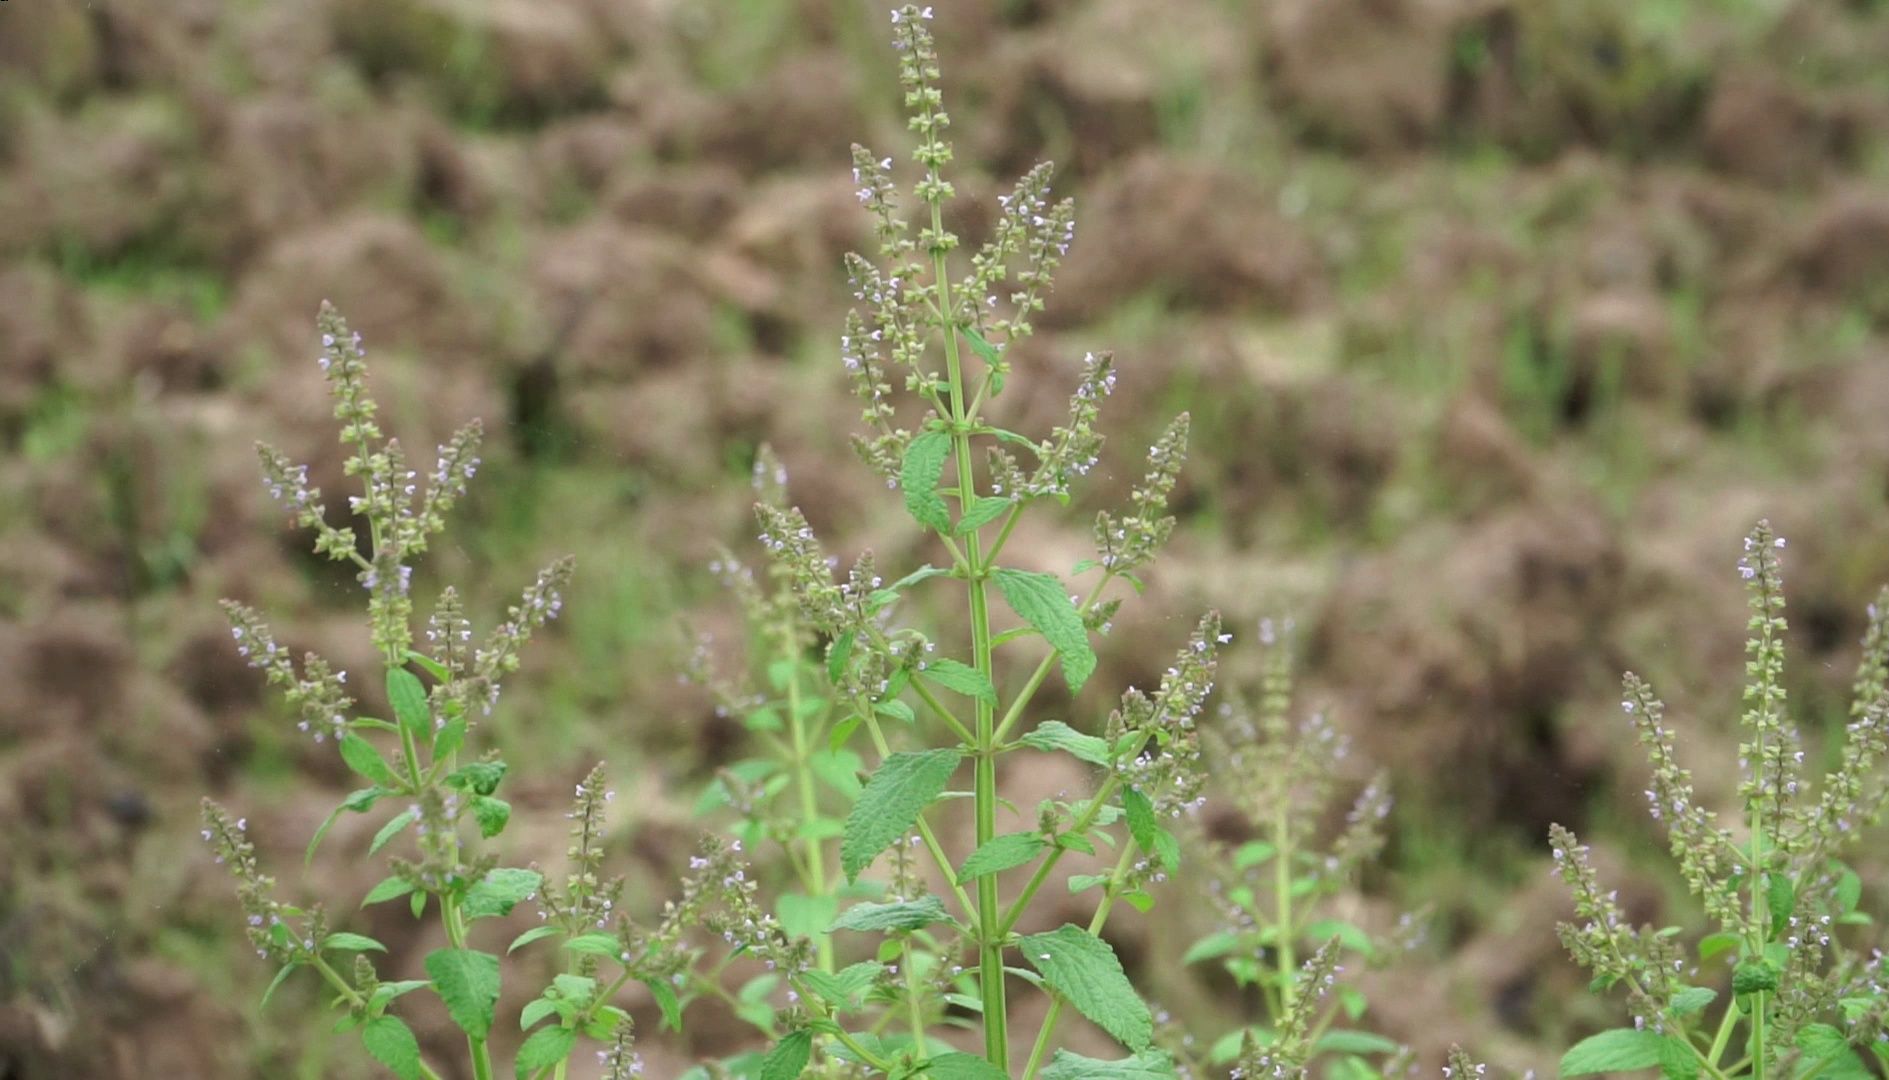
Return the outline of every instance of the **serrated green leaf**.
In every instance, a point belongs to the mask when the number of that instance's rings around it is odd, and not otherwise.
[[[1001,568],[992,574],[997,587],[1013,611],[1038,631],[1060,655],[1065,678],[1072,692],[1079,690],[1094,670],[1096,661],[1083,620],[1059,578],[1052,574]]]
[[[397,1017],[383,1015],[367,1020],[361,1027],[361,1038],[366,1049],[373,1057],[402,1080],[417,1080],[422,1075],[419,1045],[415,1036],[408,1026]]]
[[[444,782],[447,786],[469,791],[478,796],[492,796],[508,769],[503,761],[479,761],[461,767],[445,777]]]
[[[1694,986],[1685,988],[1675,993],[1668,1008],[1668,1013],[1675,1017],[1681,1017],[1702,1011],[1717,998],[1717,991],[1711,988]]]
[[[986,703],[994,708],[997,703],[996,691],[986,675],[975,668],[958,661],[949,659],[938,659],[930,662],[918,672],[919,676],[942,687]]]
[[[290,963],[283,966],[276,974],[262,996],[258,1008],[265,1008],[276,990],[284,983],[289,975],[301,965],[297,963]]]
[[[1002,366],[1000,351],[986,339],[975,329],[968,325],[960,325],[959,329],[972,350],[988,365],[994,367]]]
[[[1122,800],[1130,833],[1136,844],[1144,853],[1154,854],[1159,841],[1160,826],[1151,801],[1136,788],[1124,786],[1122,790]]]
[[[425,908],[429,894],[422,890],[415,890],[409,897],[412,916],[416,919],[420,918]]]
[[[1797,1035],[1796,1044],[1804,1054],[1804,1064],[1820,1078],[1829,1077],[1839,1080],[1866,1080],[1873,1075],[1840,1030],[1829,1024],[1817,1023],[1806,1025]]]
[[[436,992],[443,1001],[450,1017],[468,1035],[482,1039],[490,1032],[500,989],[500,962],[497,956],[473,950],[446,948],[429,953],[424,960],[424,967]]]
[[[500,867],[490,871],[467,891],[461,910],[467,920],[507,915],[516,904],[535,895],[542,885],[542,875],[533,870]]]
[[[960,882],[967,881],[1020,866],[1033,860],[1049,845],[1041,833],[1019,832],[994,837],[980,846],[967,857],[957,875]]]
[[[1128,1058],[1116,1060],[1101,1060],[1084,1057],[1065,1050],[1058,1050],[1047,1067],[1039,1074],[1042,1080],[1172,1080],[1176,1075],[1171,1060],[1164,1051],[1150,1049]]]
[[[508,947],[507,952],[509,954],[524,946],[560,932],[560,927],[547,924],[528,929],[516,937]]]
[[[1021,738],[1023,744],[1039,750],[1068,752],[1080,760],[1097,765],[1107,765],[1111,762],[1110,749],[1107,741],[1099,737],[1082,733],[1060,721],[1050,720],[1042,723]]]
[[[1072,1004],[1079,1012],[1133,1050],[1147,1050],[1152,1036],[1152,1018],[1148,1008],[1127,978],[1110,944],[1076,926],[1067,924],[1053,931],[1024,937],[1017,946],[1025,959],[1041,974],[1050,987]]]
[[[838,636],[829,644],[827,652],[827,672],[830,681],[836,684],[840,682],[855,644],[856,631],[846,631]]]
[[[932,1080],[1010,1080],[1009,1075],[982,1057],[962,1052],[951,1052],[930,1058],[928,1068],[913,1079],[928,1078]]]
[[[525,1004],[520,1013],[520,1030],[527,1030],[558,1011],[558,1002],[542,997]]]
[[[873,961],[861,961],[832,974],[814,970],[807,971],[803,977],[808,986],[831,1006],[841,1010],[856,1006],[855,999],[871,987],[885,966]]]
[[[515,1077],[519,1080],[527,1080],[541,1070],[552,1067],[567,1059],[576,1044],[577,1032],[570,1028],[558,1026],[543,1028],[533,1034],[520,1046],[516,1056]]]
[[[995,496],[981,496],[974,501],[969,509],[962,514],[953,531],[958,535],[963,535],[977,530],[995,521],[1010,511],[1016,504],[1013,499]]]
[[[471,802],[471,809],[483,837],[488,839],[496,836],[504,830],[509,819],[511,809],[509,803],[493,797],[485,796],[475,796]]]
[[[763,1058],[760,1068],[760,1080],[796,1080],[803,1072],[811,1058],[812,1035],[810,1031],[804,1029],[790,1033],[780,1040]]]
[[[391,819],[378,831],[370,844],[369,855],[376,853],[416,819],[413,811],[409,809],[402,812]]]
[[[415,883],[396,875],[387,878],[376,885],[364,898],[360,906],[364,907],[405,896],[415,890]]]
[[[1665,1036],[1646,1030],[1623,1028],[1605,1031],[1584,1039],[1566,1052],[1560,1061],[1559,1074],[1564,1077],[1596,1073],[1628,1071],[1655,1067],[1660,1064]]]
[[[332,933],[321,940],[320,951],[368,951],[387,952],[386,946],[374,939],[360,934],[345,932]]]
[[[642,979],[643,983],[650,991],[659,1008],[663,1022],[663,1026],[675,1031],[681,1031],[682,1021],[682,1008],[674,987],[666,981],[655,979]]]
[[[398,783],[394,773],[373,745],[359,735],[349,732],[339,740],[338,747],[344,762],[354,771],[378,786],[395,787]]]
[[[403,668],[389,668],[386,679],[386,690],[399,724],[418,737],[430,734],[432,727],[426,691],[419,678]]]
[[[353,791],[331,812],[314,833],[305,851],[305,866],[312,861],[312,855],[332,826],[343,812],[366,812],[390,791],[378,786]]]
[[[834,920],[830,929],[872,932],[912,930],[930,924],[950,921],[950,917],[941,900],[935,896],[926,896],[916,900],[891,903],[863,903],[849,908]]]
[[[949,533],[951,529],[948,508],[938,489],[946,459],[951,451],[952,441],[950,436],[940,431],[929,431],[916,436],[908,446],[902,463],[900,480],[906,506],[912,517],[922,525],[942,533]]]
[[[1795,908],[1795,890],[1791,878],[1786,874],[1773,872],[1767,876],[1767,905],[1771,920],[1770,936],[1781,937],[1784,929],[1788,924]]]
[[[888,755],[866,784],[848,817],[841,849],[842,866],[849,881],[853,881],[882,852],[910,831],[920,812],[944,790],[962,757],[958,750],[945,748],[919,752],[901,752]]]
[[[1835,891],[1839,914],[1849,914],[1854,912],[1860,902],[1862,886],[1860,877],[1857,872],[1839,860],[1832,859],[1828,861],[1830,870],[1838,876]]]
[[[617,956],[621,948],[615,935],[599,931],[593,931],[570,939],[564,943],[563,948],[574,952],[594,955]]]
[[[1742,939],[1737,933],[1721,932],[1704,936],[1698,943],[1699,958],[1703,962],[1739,946]]]

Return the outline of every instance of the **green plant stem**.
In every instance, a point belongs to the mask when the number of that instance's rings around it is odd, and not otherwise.
[[[1121,853],[1105,887],[1104,894],[1088,927],[1088,933],[1098,936],[1109,916],[1123,880],[1137,850],[1132,843],[1124,843]],[[1040,1065],[1061,1015],[1065,1001],[1058,995],[1053,998],[1022,1074],[1023,1080],[1031,1080]]]
[[[930,206],[933,237],[933,269],[949,384],[952,430],[960,507],[972,507],[977,497],[969,431],[966,422],[966,395],[945,246],[941,203],[933,198]],[[992,932],[1001,908],[995,875],[986,875],[978,880],[978,920],[980,928],[980,990],[982,998],[986,1057],[997,1069],[1008,1071],[1007,1009],[1002,937]],[[994,709],[988,701],[977,701],[974,758],[975,839],[980,846],[994,837],[997,806]],[[968,585],[974,668],[987,679],[993,679],[992,652],[986,585],[990,567],[983,561],[980,538],[974,531],[964,537],[964,563],[970,571]],[[938,175],[934,164],[929,171],[934,184]]]
[[[1768,900],[1768,883],[1763,870],[1765,863],[1763,849],[1763,795],[1762,778],[1765,751],[1763,731],[1760,726],[1756,739],[1757,749],[1754,759],[1758,785],[1751,805],[1752,835],[1751,907],[1753,928],[1757,941],[1752,953],[1754,958],[1762,963],[1769,935],[1770,916]],[[1750,1055],[1753,1080],[1763,1080],[1765,1075],[1766,993],[1758,990],[1753,996],[1751,1013]]]
[[[1274,882],[1275,894],[1275,910],[1278,938],[1275,945],[1280,992],[1281,1016],[1292,1008],[1297,994],[1295,971],[1296,965],[1291,894],[1291,861],[1293,852],[1288,801],[1282,791],[1275,814],[1274,828],[1276,845]]]
[[[928,1060],[929,1056],[926,1040],[926,1031],[919,993],[920,988],[917,981],[910,938],[908,934],[902,944],[902,963],[906,979],[906,1003],[914,1050],[920,1061]]]
[[[1706,1061],[1709,1066],[1716,1067],[1729,1043],[1731,1035],[1735,1029],[1738,1012],[1735,996],[1727,1000],[1721,1021],[1710,1048]]]
[[[788,707],[796,785],[799,791],[802,823],[809,826],[817,819],[818,812],[814,779],[810,768],[808,739],[801,713],[801,690],[798,664],[794,664],[789,673]],[[804,839],[805,883],[813,896],[825,896],[827,891],[824,853],[820,841],[810,836]],[[832,972],[834,961],[832,943],[828,934],[817,934],[817,964],[822,972]],[[790,646],[794,639],[791,629],[784,639]],[[796,658],[790,655],[787,659],[792,663]]]

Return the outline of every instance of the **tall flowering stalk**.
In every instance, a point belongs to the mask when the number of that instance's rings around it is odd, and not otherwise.
[[[391,874],[370,890],[361,905],[404,901],[417,919],[432,911],[448,944],[424,957],[423,978],[385,979],[369,957],[385,946],[361,934],[333,929],[323,907],[283,903],[248,837],[248,821],[205,799],[203,837],[235,875],[249,939],[260,957],[281,966],[270,991],[301,969],[318,973],[344,1016],[338,1030],[357,1032],[365,1050],[401,1080],[435,1079],[450,1072],[423,1060],[415,1034],[392,1008],[408,992],[430,990],[465,1036],[467,1068],[479,1080],[495,1075],[490,1042],[505,960],[477,946],[477,923],[535,900],[543,924],[515,938],[505,956],[547,937],[562,942],[563,970],[520,1015],[520,1027],[533,1031],[516,1053],[513,1076],[563,1078],[580,1038],[595,1039],[607,1075],[620,1078],[641,1073],[628,1014],[612,1002],[630,980],[644,983],[671,1024],[678,1024],[700,950],[693,931],[713,924],[751,950],[769,945],[765,925],[739,916],[753,909],[738,849],[711,840],[654,926],[640,926],[619,909],[624,882],[602,871],[604,813],[613,796],[600,765],[575,788],[568,876],[552,883],[536,868],[506,867],[485,845],[506,830],[512,808],[496,794],[508,770],[495,749],[474,753],[479,720],[491,712],[530,639],[560,613],[573,566],[568,558],[545,567],[488,633],[478,635],[455,589],[444,588],[419,640],[413,634],[412,570],[478,468],[479,425],[469,423],[442,446],[424,482],[378,425],[360,337],[325,303],[318,319],[321,355],[352,476],[364,490],[346,503],[354,521],[365,521],[366,549],[354,528],[332,525],[320,492],[308,485],[308,470],[266,444],[259,449],[266,486],[297,526],[314,530],[316,552],[354,565],[367,598],[368,634],[379,652],[390,719],[360,714],[348,674],[311,652],[297,662],[255,609],[225,600],[237,652],[282,691],[303,733],[329,746],[368,784],[346,797],[307,844],[309,858],[342,813],[375,814],[385,819],[366,851],[384,855]]]
[[[713,689],[718,708],[750,730],[758,754],[723,771],[703,805],[733,807],[740,840],[776,846],[794,875],[771,915],[783,933],[810,948],[767,953],[772,964],[738,993],[739,1013],[773,1040],[762,1075],[878,1073],[981,1077],[1086,1076],[1082,1070],[1168,1067],[1153,1041],[1153,1020],[1101,933],[1121,902],[1144,910],[1180,856],[1169,822],[1197,805],[1202,775],[1199,717],[1225,636],[1214,615],[1203,619],[1153,692],[1130,690],[1095,734],[1036,715],[1038,691],[1058,672],[1073,694],[1097,665],[1091,642],[1120,603],[1107,593],[1151,560],[1174,526],[1165,506],[1186,453],[1185,415],[1161,434],[1128,507],[1097,518],[1095,556],[1070,570],[1091,580],[1077,591],[1060,575],[1001,562],[1025,512],[1042,501],[1062,502],[1100,457],[1099,414],[1117,379],[1112,356],[1091,353],[1075,364],[1067,419],[1038,439],[997,427],[990,417],[1011,376],[1010,349],[1029,334],[1074,235],[1072,202],[1052,197],[1050,167],[1036,166],[1001,198],[991,235],[966,257],[946,222],[952,149],[928,7],[906,6],[891,14],[904,102],[915,140],[908,215],[892,158],[855,146],[851,162],[858,200],[873,220],[877,254],[844,260],[856,303],[839,336],[840,361],[863,408],[858,454],[900,497],[939,558],[888,583],[869,554],[842,572],[785,493],[785,474],[769,456],[755,466],[764,573],[720,555],[714,566],[745,606],[759,655],[751,673],[714,672],[703,646],[692,671]],[[1069,754],[1098,772],[1093,791],[1008,819],[998,760],[1028,751]],[[1093,856],[1112,848],[1106,872],[1070,879],[1098,899],[1087,923],[1026,935],[1017,929],[1071,851]],[[948,581],[963,589],[969,638],[954,645],[900,618],[907,595]],[[1117,1038],[1132,1056],[1096,1063],[1057,1048],[1062,1018],[1072,1008]],[[953,852],[936,821],[960,773],[966,776],[972,846]],[[1021,1039],[1011,1029],[1011,990],[1027,983],[1051,998],[1044,1022]],[[981,1032],[981,1053],[945,1052],[932,1035],[966,1009]],[[860,935],[886,935],[876,953]]]
[[[1866,1049],[1889,1064],[1889,1029],[1885,1028],[1883,959],[1866,957],[1844,943],[1841,926],[1869,920],[1857,910],[1861,881],[1839,858],[1881,813],[1889,793],[1880,774],[1889,720],[1889,589],[1871,607],[1840,763],[1814,792],[1798,727],[1791,717],[1783,682],[1785,609],[1781,564],[1786,542],[1762,521],[1747,535],[1738,567],[1750,598],[1741,749],[1743,815],[1733,827],[1696,801],[1690,772],[1681,765],[1664,705],[1644,681],[1629,672],[1622,706],[1648,755],[1653,781],[1645,793],[1653,817],[1665,825],[1681,876],[1719,929],[1688,950],[1668,931],[1629,925],[1614,893],[1601,886],[1585,845],[1559,824],[1549,836],[1556,866],[1573,893],[1577,921],[1560,926],[1561,939],[1576,960],[1594,972],[1596,988],[1623,990],[1634,1026],[1601,1033],[1572,1048],[1562,1061],[1562,1075],[1659,1066],[1671,1077],[1867,1075],[1857,1051]]]

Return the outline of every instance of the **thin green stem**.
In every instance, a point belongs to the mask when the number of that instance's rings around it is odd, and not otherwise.
[[[1291,1009],[1296,999],[1296,960],[1294,952],[1291,888],[1291,863],[1293,852],[1289,810],[1286,799],[1279,798],[1274,822],[1276,850],[1274,860],[1275,916],[1278,936],[1275,946],[1282,1013]]]
[[[1105,887],[1104,894],[1088,927],[1088,934],[1099,935],[1111,912],[1124,878],[1134,859],[1136,848],[1131,844],[1124,844],[1121,853]],[[1031,1080],[1041,1063],[1063,1010],[1064,1000],[1059,994],[1053,998],[1050,1008],[1043,1021],[1022,1075],[1023,1080]]]
[[[815,782],[810,765],[810,750],[803,717],[799,667],[792,648],[795,637],[790,626],[783,638],[790,665],[788,691],[788,707],[795,780],[799,795],[802,824],[810,827],[818,816]],[[804,840],[804,882],[812,896],[825,896],[827,889],[824,851],[820,841],[809,835]],[[817,960],[820,971],[831,972],[834,964],[833,949],[829,934],[818,934],[817,939]]]
[[[972,933],[975,937],[984,923],[979,909],[957,879],[954,866],[921,812],[916,822],[922,840],[937,867],[972,924]],[[890,753],[890,747],[875,716],[868,710],[861,713],[866,717],[866,725],[870,738],[882,759]]]
[[[920,989],[916,975],[910,936],[908,934],[902,944],[902,963],[906,979],[906,1002],[914,1049],[920,1061],[928,1060],[926,1029],[919,993]]]
[[[1729,1043],[1739,1012],[1735,998],[1726,1002],[1723,1015],[1706,1060],[1709,1066],[1716,1067]]]

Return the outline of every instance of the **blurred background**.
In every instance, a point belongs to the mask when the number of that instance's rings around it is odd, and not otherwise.
[[[611,845],[640,909],[657,903],[696,832],[695,795],[743,741],[698,689],[677,684],[684,613],[738,658],[739,615],[705,570],[713,540],[754,557],[747,476],[762,441],[785,457],[794,498],[837,552],[873,547],[885,569],[935,559],[845,441],[858,415],[838,364],[843,252],[872,245],[847,174],[853,140],[907,162],[884,6],[839,0],[9,0],[0,9],[0,1078],[372,1076],[353,1042],[327,1037],[314,986],[293,981],[263,1015],[255,1003],[271,973],[245,950],[229,884],[195,834],[202,793],[239,807],[288,895],[347,902],[381,875],[354,856],[372,822],[343,821],[306,875],[300,848],[349,783],[331,751],[305,741],[230,648],[217,597],[260,605],[289,644],[371,671],[357,587],[284,527],[257,480],[252,441],[266,436],[311,469],[333,504],[344,489],[315,357],[313,313],[329,297],[364,331],[388,428],[421,447],[482,416],[489,462],[417,588],[460,582],[484,626],[551,556],[580,557],[567,616],[533,646],[489,734],[511,748],[515,859],[559,859],[569,785],[602,756],[628,797]],[[1367,763],[1388,765],[1398,801],[1388,853],[1345,904],[1368,925],[1429,904],[1429,941],[1397,967],[1359,974],[1376,1028],[1427,1055],[1459,1040],[1502,1069],[1549,1068],[1570,1039],[1616,1019],[1553,940],[1564,901],[1543,857],[1549,821],[1581,829],[1639,920],[1697,926],[1640,796],[1646,772],[1616,703],[1619,672],[1631,665],[1666,697],[1709,802],[1733,795],[1743,627],[1739,539],[1763,515],[1788,539],[1793,694],[1814,748],[1841,722],[1865,606],[1889,568],[1889,4],[1874,0],[948,0],[936,6],[962,201],[947,224],[977,236],[1012,177],[1046,157],[1078,204],[1078,239],[998,415],[1026,432],[1056,421],[1084,350],[1114,347],[1122,374],[1095,483],[1010,545],[1047,568],[1085,557],[1093,512],[1124,499],[1148,443],[1173,411],[1192,410],[1195,452],[1177,493],[1177,538],[1101,648],[1102,672],[1076,702],[1046,690],[1046,714],[1092,724],[1125,684],[1151,685],[1203,606],[1220,607],[1237,632],[1224,677],[1250,679],[1260,615],[1295,618],[1308,707],[1324,707]],[[1207,1038],[1252,1015],[1225,982],[1171,963],[1213,915],[1184,876],[1156,919],[1120,918],[1112,936],[1153,994]],[[754,1042],[741,1025],[703,1006],[688,1041],[662,1036],[642,1002],[652,1076]],[[428,946],[402,912],[347,915],[411,967]],[[1081,788],[1075,773],[1012,777],[1023,792]],[[430,1045],[452,1032],[421,1003],[409,1011]]]

